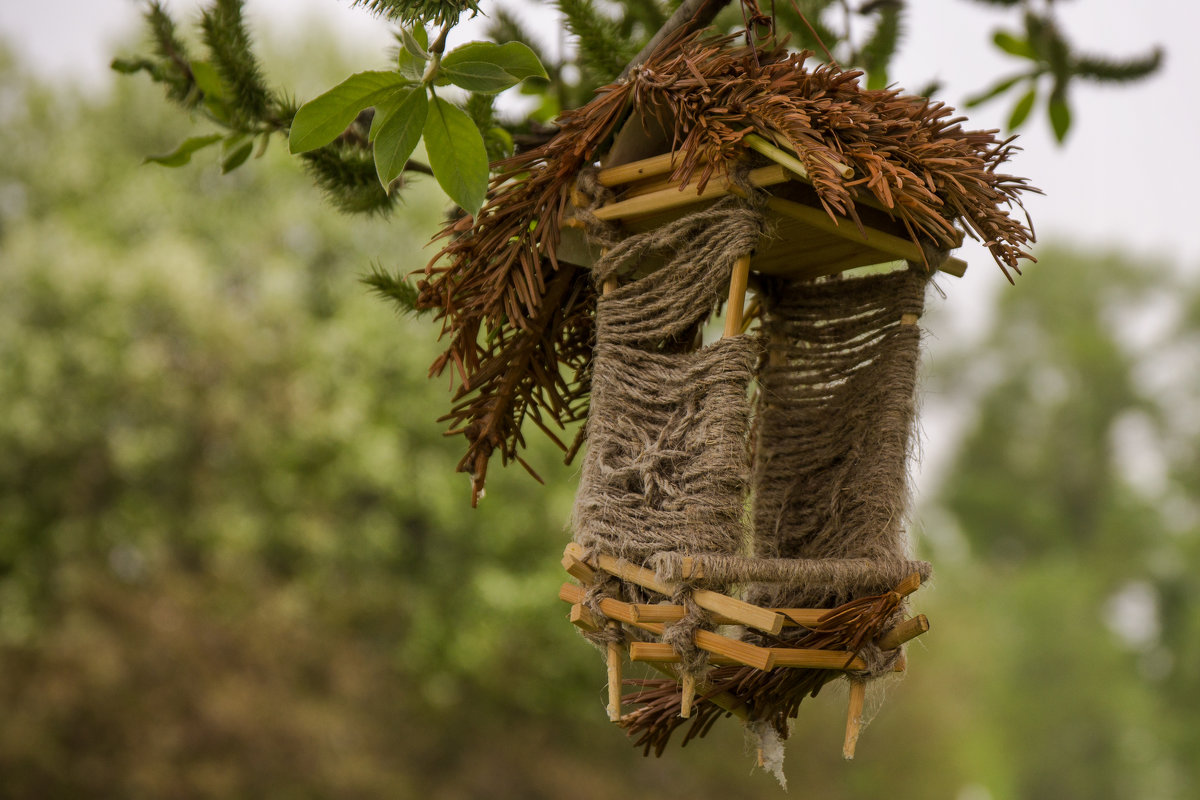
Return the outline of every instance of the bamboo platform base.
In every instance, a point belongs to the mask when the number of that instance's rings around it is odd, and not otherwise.
[[[583,630],[597,632],[607,627],[627,632],[628,648],[616,643],[607,644],[608,711],[611,721],[623,721],[621,691],[623,662],[644,663],[674,679],[677,673],[667,665],[680,662],[680,656],[671,645],[654,639],[662,637],[668,625],[684,619],[685,608],[668,602],[677,588],[675,584],[658,580],[652,571],[610,556],[598,555],[586,560],[582,546],[574,542],[566,546],[562,561],[565,570],[581,584],[563,583],[558,598],[570,604],[569,621]],[[853,758],[861,726],[866,683],[860,674],[867,664],[853,651],[779,646],[760,646],[713,630],[697,629],[693,640],[696,647],[706,652],[711,667],[739,666],[765,672],[780,668],[839,671],[850,677],[850,703],[843,749],[846,758]],[[744,626],[775,636],[785,629],[816,629],[834,616],[837,609],[762,608],[734,597],[704,589],[692,589],[692,601],[707,611],[714,626]],[[679,678],[679,715],[686,718],[691,714],[698,696],[743,719],[748,716],[744,703],[728,693],[712,693],[698,676],[686,673]],[[584,605],[588,588],[612,576],[663,597],[663,603],[637,604],[606,597],[588,607]],[[877,634],[872,641],[883,651],[895,650],[930,629],[927,617],[919,614]],[[920,577],[914,573],[893,590],[896,603],[920,587]],[[903,656],[897,662],[897,670],[905,668]]]
[[[750,133],[742,142],[767,164],[750,170],[745,177],[750,184],[767,192],[766,211],[772,234],[756,249],[751,268],[753,272],[797,278],[815,278],[856,268],[899,261],[925,265],[927,257],[889,210],[865,195],[855,199],[859,221],[827,212],[818,198],[803,164],[794,154]],[[637,161],[608,167],[598,173],[598,183],[614,195],[611,200],[590,212],[601,221],[620,224],[630,234],[657,228],[730,194],[743,193],[728,177],[716,176],[701,189],[694,183],[681,183],[670,178],[678,163],[670,152]],[[579,219],[569,219],[557,251],[559,259],[588,267],[600,257],[599,249],[588,244]],[[960,278],[968,267],[963,260],[950,256],[932,267]],[[579,209],[590,205],[592,199],[577,193],[574,202]],[[645,271],[653,271],[657,264],[648,264]]]

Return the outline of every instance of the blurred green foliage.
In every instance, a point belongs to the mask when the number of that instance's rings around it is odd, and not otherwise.
[[[184,172],[137,166],[146,152],[162,152],[186,133],[187,122],[159,113],[155,89],[128,80],[101,98],[39,86],[0,60],[0,514],[0,797],[347,798],[778,797],[781,791],[743,756],[735,723],[658,761],[643,759],[603,718],[604,673],[599,656],[573,633],[555,596],[574,476],[547,448],[532,451],[546,488],[512,471],[498,473],[477,512],[434,419],[447,387],[424,379],[435,346],[429,324],[392,314],[359,280],[375,261],[392,272],[421,267],[441,199],[429,179],[404,195],[409,208],[386,225],[331,214],[282,154],[268,153],[259,168],[221,177],[217,155],[199,154]],[[1196,796],[1200,745],[1200,549],[1200,389],[1193,374],[1200,352],[1200,289],[1195,278],[1115,257],[1048,249],[1015,288],[1004,288],[990,336],[941,355],[929,366],[928,396],[963,408],[971,421],[941,490],[913,524],[922,554],[935,560],[936,580],[916,600],[934,628],[909,651],[910,673],[881,706],[850,765],[839,758],[844,697],[831,687],[802,711],[787,753],[793,795],[829,798],[1181,798]]]

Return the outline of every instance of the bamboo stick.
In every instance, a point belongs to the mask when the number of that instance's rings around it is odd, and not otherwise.
[[[726,616],[740,623],[777,635],[785,622],[783,615],[710,590],[694,589],[693,598],[701,608]],[[673,583],[659,581],[651,571],[604,554],[600,554],[595,557],[600,568],[616,576],[667,596],[672,596],[676,587]],[[578,559],[583,553],[582,546],[573,542],[567,545],[566,552]]]
[[[863,720],[863,711],[865,703],[865,693],[866,681],[851,678],[850,685],[849,705],[843,751],[844,758],[849,760],[854,758],[857,741],[861,732]]]
[[[737,259],[731,277],[725,320],[724,337],[729,338],[741,334],[745,298],[749,275],[751,258],[750,254],[744,254]]]
[[[602,186],[611,187],[672,172],[674,170],[676,154],[672,151],[657,156],[603,169],[598,172],[597,179]]]
[[[906,642],[921,635],[930,629],[929,621],[923,613],[902,622],[877,640],[878,646],[884,650],[891,650],[899,647]]]
[[[738,663],[761,669],[769,669],[773,663],[771,650],[701,629],[696,631],[694,639],[697,646],[709,652],[729,658],[731,663]],[[600,601],[600,610],[611,619],[629,624],[660,636],[665,632],[665,624],[640,620],[632,611],[633,605],[603,597]],[[583,599],[583,589],[565,583],[560,589],[559,598],[577,603]]]
[[[805,649],[777,648],[769,648],[773,658],[770,668],[797,668],[843,670],[856,670],[865,668],[865,663],[849,651],[832,651]],[[679,654],[668,644],[653,642],[633,642],[630,646],[630,660],[636,662],[677,663],[681,660]],[[719,666],[744,663],[725,654],[714,654],[709,657],[710,663]]]
[[[631,604],[611,598],[603,598],[600,602],[601,610],[607,615],[636,623],[645,622],[650,623],[655,622],[668,623],[675,622],[683,618],[686,612],[683,606],[671,604]],[[829,613],[829,609],[775,608],[770,610],[785,616],[784,627],[811,627],[817,624],[821,617]],[[585,593],[581,587],[566,582],[560,587],[559,598],[565,602],[574,603],[581,603]],[[717,625],[732,625],[741,623],[731,618],[718,614],[712,614],[711,621]]]
[[[745,703],[729,692],[722,692],[714,694],[705,694],[711,685],[704,681],[697,681],[697,692],[704,696],[704,700],[712,702],[719,707],[731,713],[743,721],[747,720],[749,716]],[[643,662],[667,678],[678,679],[675,671],[659,662]]]
[[[610,721],[618,721],[621,716],[621,688],[622,684],[621,667],[624,647],[618,642],[609,642],[607,646],[608,714]],[[610,621],[608,628],[620,631],[620,622]]]
[[[680,717],[686,719],[691,717],[696,691],[696,676],[690,672],[685,672],[682,677],[681,686],[682,695],[681,700]]]
[[[779,164],[807,182],[811,182],[807,168],[796,156],[783,150],[756,134],[748,134],[742,140],[747,146]]]
[[[564,553],[561,561],[562,565],[568,574],[575,578],[585,585],[590,585],[595,582],[596,572],[587,564],[575,556],[569,553]]]
[[[787,150],[780,146],[780,137],[773,137],[776,141],[773,143],[756,134],[747,134],[743,139],[744,143],[752,149],[790,169],[807,182],[811,183],[811,178],[805,165],[798,159],[798,154],[792,150],[789,143]],[[854,175],[853,168],[824,153],[814,152],[813,157],[817,158],[836,170],[843,179],[851,179]]]
[[[571,607],[568,618],[571,624],[585,631],[594,632],[600,630],[600,625],[591,612],[580,603],[574,603]]]
[[[731,193],[732,181],[727,177],[711,180],[701,192],[684,191],[674,187],[624,200],[596,209],[595,216],[602,220],[612,220],[670,210],[675,208],[721,197]],[[747,174],[750,184],[760,188],[779,184],[791,180],[789,171],[776,164],[752,170]]]
[[[919,589],[921,585],[921,578],[919,574],[914,572],[906,577],[901,583],[896,586],[893,590],[896,594],[902,597],[910,595]]]
[[[775,666],[784,667],[844,670],[861,670],[866,668],[866,663],[852,652],[847,651],[775,647],[771,649]]]

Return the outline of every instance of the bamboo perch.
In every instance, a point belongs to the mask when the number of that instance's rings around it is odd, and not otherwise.
[[[902,622],[890,631],[879,638],[877,644],[882,650],[891,650],[899,647],[906,642],[928,631],[930,627],[927,617],[922,614]]]
[[[849,760],[854,758],[857,741],[861,732],[865,699],[865,693],[866,681],[851,678],[850,685],[849,705],[843,751],[844,758]]]
[[[742,326],[745,298],[748,282],[751,258],[751,254],[745,254],[737,259],[731,275],[730,286],[725,318],[724,337],[728,338],[739,335],[742,331]]]
[[[924,263],[924,254],[920,247],[911,241],[867,226],[861,233],[851,220],[845,217],[831,218],[825,211],[779,197],[768,197],[767,204],[772,211],[799,221],[809,226],[897,257],[897,259]],[[967,268],[966,262],[950,256],[938,270],[962,278]]]
[[[866,668],[865,662],[849,651],[842,651],[790,648],[759,648],[770,651],[772,658],[771,668],[798,668],[840,670],[861,670]],[[680,662],[680,655],[668,644],[649,642],[633,642],[630,646],[630,660],[636,662],[675,663]],[[714,665],[721,666],[742,663],[736,659],[720,654],[710,655],[709,662]]]
[[[706,610],[729,617],[739,623],[760,629],[772,634],[779,634],[784,622],[783,615],[710,590],[695,589],[692,596],[696,603]],[[597,554],[596,561],[598,566],[611,574],[668,597],[673,595],[676,587],[673,583],[658,581],[652,571],[604,554]],[[566,553],[579,560],[583,554],[583,549],[577,542],[567,544]]]

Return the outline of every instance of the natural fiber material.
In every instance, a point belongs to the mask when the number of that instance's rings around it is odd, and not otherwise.
[[[651,252],[674,253],[666,268],[623,286],[599,300],[588,448],[574,510],[574,538],[589,551],[609,554],[643,565],[659,552],[730,555],[746,550],[748,535],[743,503],[748,489],[748,388],[761,348],[757,337],[737,336],[688,353],[696,333],[724,296],[735,260],[753,248],[762,232],[761,218],[749,208],[730,202],[618,244],[595,268],[597,281],[628,270]],[[682,623],[668,627],[664,640],[673,644],[688,666],[700,666],[691,634],[705,616],[685,592],[673,599],[690,608]],[[643,590],[627,585],[620,592],[629,601],[644,602]]]
[[[818,282],[779,282],[764,299],[768,357],[759,377],[761,388],[756,418],[754,521],[755,558],[820,560],[824,565],[802,583],[756,585],[748,600],[770,606],[827,607],[841,604],[860,596],[888,591],[914,569],[908,558],[903,524],[909,503],[908,464],[915,420],[915,393],[920,334],[918,326],[901,322],[904,315],[920,316],[927,277],[914,269],[882,275]],[[917,569],[928,578],[929,566],[921,563]],[[862,570],[864,559],[873,568]]]
[[[908,502],[907,466],[915,418],[915,385],[920,333],[916,325],[901,322],[922,312],[926,277],[915,270],[861,278],[815,282],[774,282],[764,287],[766,358],[760,370],[753,473],[754,558],[719,553],[693,556],[690,564],[709,580],[751,583],[746,599],[762,607],[836,607],[814,627],[785,629],[778,637],[749,631],[745,638],[758,645],[852,651],[868,663],[860,677],[875,677],[892,670],[900,650],[884,652],[873,641],[903,618],[907,599],[891,590],[913,571],[927,579],[930,565],[908,559],[903,524]],[[706,733],[726,712],[709,698],[722,694],[745,709],[751,732],[769,730],[783,739],[802,702],[840,674],[832,670],[779,668],[768,671],[736,666],[711,669],[691,720],[679,719],[679,688],[673,681],[647,681],[627,700],[641,706],[621,723],[646,753],[661,754],[678,728],[689,726],[683,742]],[[682,577],[683,552],[661,552],[651,562],[664,581]]]

